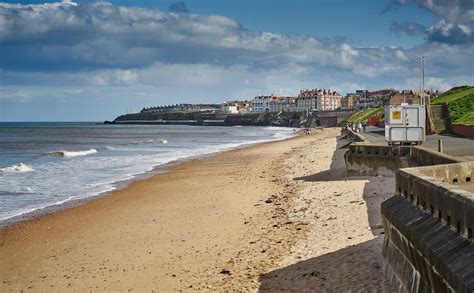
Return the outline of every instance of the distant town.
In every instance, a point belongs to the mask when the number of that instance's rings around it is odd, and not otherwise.
[[[139,113],[176,112],[191,111],[189,112],[206,111],[219,112],[227,114],[234,114],[238,115],[262,113],[274,113],[285,112],[289,113],[323,111],[346,110],[356,110],[368,108],[381,107],[403,103],[412,104],[418,104],[420,99],[420,90],[405,90],[385,89],[373,91],[363,90],[358,90],[354,93],[349,93],[344,96],[335,91],[328,89],[304,89],[296,96],[285,96],[267,95],[257,96],[250,100],[246,99],[229,101],[219,104],[193,104],[185,103],[172,105],[145,107]],[[439,95],[439,91],[425,90],[423,96],[433,98]]]

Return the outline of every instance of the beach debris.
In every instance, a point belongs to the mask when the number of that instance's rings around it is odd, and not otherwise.
[[[376,224],[370,227],[369,229],[372,230],[379,229],[383,228],[383,224],[379,223],[380,224]]]
[[[222,269],[220,272],[220,274],[229,275],[230,276],[231,275],[231,271],[227,269]]]
[[[265,199],[265,203],[271,203],[274,201],[270,198],[269,197],[266,201]]]

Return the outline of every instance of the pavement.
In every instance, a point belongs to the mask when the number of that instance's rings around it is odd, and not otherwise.
[[[442,140],[444,153],[449,155],[466,157],[469,159],[474,160],[474,139],[467,138],[463,138],[458,136],[452,135],[440,135],[437,134],[433,135],[427,135],[426,140],[422,145],[423,147],[435,150],[437,150],[438,146],[438,140],[441,139]],[[367,139],[371,144],[378,145],[387,145],[384,134],[384,129],[377,127],[367,126],[365,132],[359,133]]]

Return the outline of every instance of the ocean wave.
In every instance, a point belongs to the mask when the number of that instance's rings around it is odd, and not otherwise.
[[[105,146],[103,147],[99,147],[95,149],[99,151],[102,150],[116,150],[116,148],[114,147],[109,146]]]
[[[166,144],[169,142],[166,140],[158,140],[151,139],[147,140],[137,141],[133,141],[129,144],[146,144],[157,143]]]
[[[3,168],[0,169],[0,174],[17,173],[22,173],[34,171],[35,170],[31,167],[25,164],[21,163],[7,167]]]
[[[92,148],[91,149],[83,151],[61,151],[51,152],[47,154],[50,155],[62,157],[70,157],[85,156],[97,153],[97,150]]]

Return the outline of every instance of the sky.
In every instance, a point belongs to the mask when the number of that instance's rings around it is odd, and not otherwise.
[[[443,91],[458,85],[474,84],[474,0],[468,0],[220,0],[190,0],[182,2],[160,0],[114,1],[105,2],[80,0],[56,2],[44,1],[14,1],[0,2],[0,121],[94,121],[113,120],[117,115],[138,111],[143,107],[189,102],[196,103],[219,103],[227,100],[250,99],[257,95],[297,95],[301,89],[320,88],[336,90],[343,94],[360,89],[375,90],[385,88],[405,89],[419,87],[419,57],[425,56],[425,87]]]

